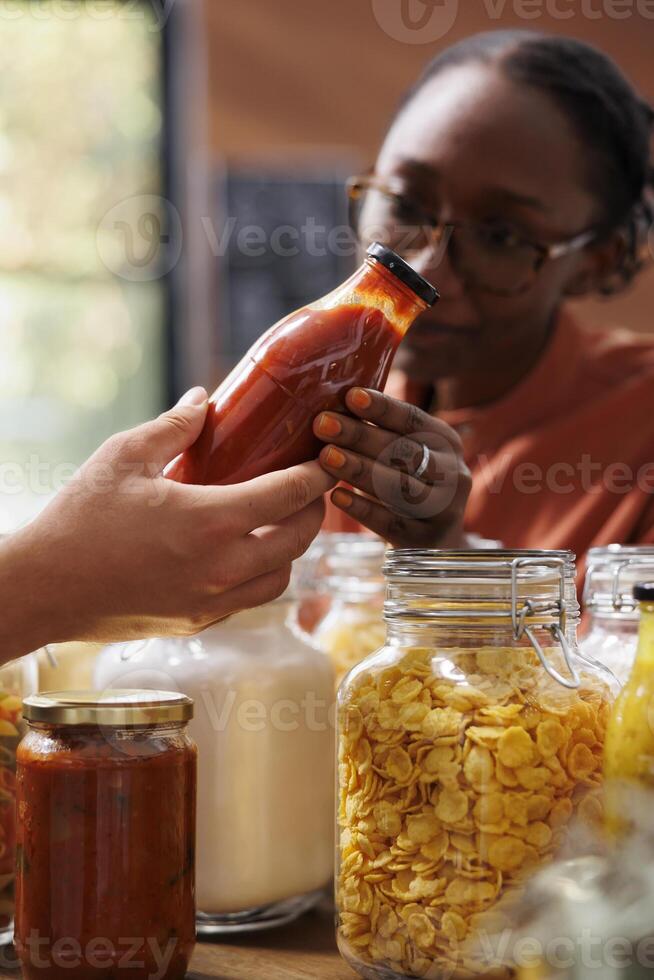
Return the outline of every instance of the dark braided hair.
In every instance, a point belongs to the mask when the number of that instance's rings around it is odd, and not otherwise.
[[[589,150],[589,181],[603,209],[602,229],[607,235],[620,230],[624,243],[619,265],[609,281],[602,284],[600,291],[605,294],[617,292],[631,281],[642,265],[650,228],[654,220],[654,169],[651,156],[651,141],[654,128],[654,110],[643,100],[611,59],[593,46],[572,38],[518,30],[506,30],[474,35],[447,49],[431,61],[417,82],[404,97],[399,111],[433,78],[447,68],[475,61],[497,65],[508,78],[547,93],[567,116]]]

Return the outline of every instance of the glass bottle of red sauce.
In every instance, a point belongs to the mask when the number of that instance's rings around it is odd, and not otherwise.
[[[321,411],[343,409],[345,392],[354,385],[382,390],[398,345],[416,316],[439,298],[436,290],[389,248],[373,242],[361,267],[343,284],[323,298],[291,314],[267,330],[210,398],[207,420],[198,441],[169,465],[165,475],[182,483],[211,484],[237,483],[317,457],[322,444],[313,436],[312,421]]]
[[[17,753],[17,872],[15,944],[26,980],[86,980],[119,977],[123,980],[183,980],[195,942],[194,867],[197,749],[185,730],[193,712],[193,700],[177,693],[123,690],[42,694],[25,699],[23,711],[29,727]]]

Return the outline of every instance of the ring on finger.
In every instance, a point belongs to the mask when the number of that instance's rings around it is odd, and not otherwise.
[[[430,451],[426,444],[422,442],[422,457],[420,463],[415,471],[414,476],[417,478],[421,478],[426,472],[428,468],[430,457]]]

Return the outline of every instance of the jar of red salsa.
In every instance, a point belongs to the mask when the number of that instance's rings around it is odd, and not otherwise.
[[[42,694],[25,699],[24,716],[30,726],[17,751],[17,818],[16,946],[26,980],[77,980],[118,976],[123,980],[183,980],[195,942],[194,869],[197,749],[185,730],[193,712],[193,700],[177,693],[123,690]]]

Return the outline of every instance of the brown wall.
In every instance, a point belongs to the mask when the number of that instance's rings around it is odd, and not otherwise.
[[[387,121],[403,90],[413,81],[423,65],[436,51],[470,33],[504,27],[525,27],[571,34],[596,44],[612,55],[647,97],[654,101],[654,19],[645,19],[642,10],[654,17],[654,1],[642,0],[545,0],[539,5],[537,0],[494,0],[459,0],[455,23],[442,40],[424,44],[409,44],[390,36],[379,26],[372,5],[387,6],[394,0],[203,0],[209,58],[208,80],[211,151],[216,162],[225,159],[244,163],[273,158],[288,168],[297,157],[324,158],[335,152],[350,153],[363,164],[371,162]],[[609,303],[585,303],[588,314],[602,321],[620,322],[637,329],[654,329],[654,270],[648,270],[628,294]],[[579,10],[572,19],[561,19],[545,13],[533,20],[522,19],[516,11]],[[486,11],[505,10],[497,19]],[[629,13],[623,20],[610,15]],[[423,0],[414,0],[417,12]]]

